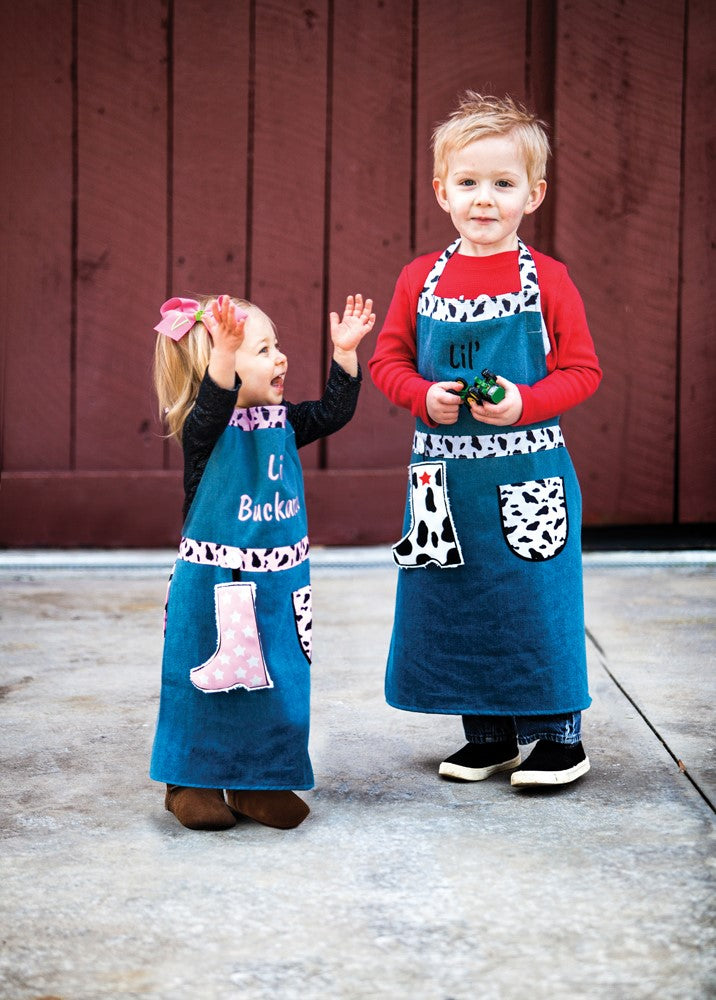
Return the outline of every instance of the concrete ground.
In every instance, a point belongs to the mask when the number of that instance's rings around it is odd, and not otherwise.
[[[552,793],[516,792],[505,774],[471,786],[437,778],[437,763],[463,743],[458,719],[398,713],[382,701],[383,668],[390,631],[395,572],[382,550],[315,552],[312,756],[317,788],[305,794],[313,812],[297,831],[279,832],[246,821],[224,833],[187,832],[163,808],[162,789],[146,777],[158,697],[162,610],[170,553],[99,554],[84,568],[64,568],[65,555],[4,553],[0,559],[1,636],[0,996],[6,1000],[137,998],[176,1000],[368,1000],[489,1000],[581,998],[693,1000],[715,996],[714,817],[716,782],[714,692],[716,567],[712,553],[640,556],[601,554],[587,560],[585,573],[592,707],[585,717],[585,742],[593,768],[581,782]]]

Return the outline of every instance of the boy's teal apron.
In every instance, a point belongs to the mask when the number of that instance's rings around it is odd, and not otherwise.
[[[430,713],[496,715],[566,714],[588,707],[581,559],[581,495],[557,419],[518,428],[487,425],[474,420],[465,404],[456,423],[431,428],[418,419],[413,445],[403,539],[392,550],[399,568],[394,627],[386,674],[386,700],[396,708]],[[515,383],[533,384],[547,375],[545,356],[550,347],[542,317],[536,271],[529,250],[519,241],[520,292],[493,298],[483,296],[475,300],[438,298],[434,292],[445,264],[460,244],[457,239],[435,263],[419,299],[417,321],[417,368],[431,382],[474,378],[485,367]]]
[[[284,405],[237,409],[213,450],[185,522],[184,533],[168,596],[160,707],[150,773],[156,781],[187,786],[245,789],[306,789],[314,785],[308,752],[311,638],[311,602],[307,533],[302,474],[294,437]]]

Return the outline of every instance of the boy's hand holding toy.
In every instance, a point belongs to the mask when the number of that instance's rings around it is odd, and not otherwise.
[[[495,376],[495,383],[504,390],[504,397],[500,402],[492,403],[484,403],[476,402],[472,397],[467,400],[473,418],[481,422],[497,426],[508,426],[516,423],[522,415],[523,404],[521,395],[517,386],[500,376]]]
[[[516,385],[501,377],[497,376],[485,369],[482,373],[482,377],[475,377],[471,385],[466,379],[460,378],[454,382],[435,382],[428,391],[426,399],[428,415],[436,424],[452,425],[457,421],[462,403],[468,403],[472,417],[481,422],[499,426],[514,424],[521,416],[523,403],[519,390]]]

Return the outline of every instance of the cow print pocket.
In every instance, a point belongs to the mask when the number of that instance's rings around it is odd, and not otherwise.
[[[292,596],[294,613],[294,619],[298,638],[303,653],[310,664],[312,657],[312,595],[311,586],[307,585],[293,592]]]
[[[552,558],[561,552],[567,542],[568,530],[568,519],[565,494],[564,480],[560,477],[552,477],[543,479],[498,486],[500,510],[503,534],[509,547],[516,556],[529,561],[542,561]]]

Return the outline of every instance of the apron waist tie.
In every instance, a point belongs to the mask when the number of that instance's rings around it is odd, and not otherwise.
[[[242,570],[248,572],[270,572],[290,569],[298,565],[308,558],[309,550],[309,536],[304,536],[300,541],[291,545],[267,548],[244,548],[197,540],[192,538],[182,537],[179,548],[178,558],[188,562],[217,566],[222,568]]]
[[[547,427],[503,432],[489,435],[447,435],[416,431],[413,440],[413,453],[428,458],[464,458],[469,459],[499,457],[527,454],[565,447],[564,440],[560,426],[556,424]]]

